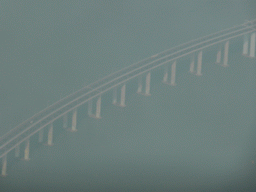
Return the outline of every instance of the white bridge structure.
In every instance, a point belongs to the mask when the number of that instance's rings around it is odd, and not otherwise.
[[[38,142],[43,142],[43,135],[46,128],[48,136],[47,145],[51,146],[53,143],[53,122],[59,118],[63,118],[63,127],[68,129],[68,113],[72,113],[72,125],[69,130],[73,132],[77,131],[76,125],[77,123],[77,108],[88,103],[88,115],[91,117],[101,119],[101,99],[107,91],[113,91],[113,98],[112,103],[121,107],[125,107],[125,98],[126,84],[133,79],[138,78],[138,86],[137,93],[142,94],[146,96],[150,96],[150,86],[151,72],[157,68],[163,68],[163,83],[173,86],[175,86],[176,65],[178,64],[180,58],[190,57],[190,67],[189,72],[198,76],[202,76],[202,64],[203,52],[209,48],[216,48],[217,55],[216,62],[224,67],[228,67],[228,62],[229,42],[234,39],[243,37],[243,45],[241,45],[242,55],[255,58],[256,19],[233,27],[205,36],[188,42],[157,54],[115,72],[63,98],[39,112],[5,134],[0,139],[0,158],[2,158],[2,167],[1,176],[7,176],[7,157],[10,151],[15,150],[15,157],[20,157],[20,145],[25,141],[24,160],[29,160],[30,142],[30,138],[36,135],[38,138]],[[120,101],[118,101],[117,92],[120,88]],[[8,158],[15,158],[11,156]]]

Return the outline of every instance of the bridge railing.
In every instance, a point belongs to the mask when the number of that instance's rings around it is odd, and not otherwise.
[[[211,46],[255,31],[256,21],[255,19],[244,24],[235,26],[206,36],[201,38],[196,39],[157,54],[124,68],[88,85],[72,94],[62,99],[36,114],[16,127],[0,138],[0,157],[2,157],[19,144],[44,127],[60,117],[64,114],[94,98],[115,87],[127,81],[155,68],[165,64],[171,61],[188,55]]]
[[[113,79],[114,77],[119,75],[121,73],[125,73],[123,72],[128,71],[132,68],[137,66],[142,65],[152,60],[163,57],[164,55],[168,55],[170,52],[187,47],[190,45],[196,44],[196,42],[204,41],[205,40],[210,39],[213,37],[215,37],[228,32],[231,31],[242,29],[244,29],[245,24],[241,24],[243,25],[238,25],[209,35],[202,37],[177,46],[159,53],[155,55],[133,64],[113,73],[99,80],[88,85],[90,87],[96,87],[104,82],[108,81],[109,79]],[[37,119],[36,117],[40,116],[50,110],[51,110],[64,102],[67,102],[67,99],[71,99],[75,96],[79,94],[83,94],[87,89],[88,88],[86,85],[85,87],[70,95],[58,101],[57,102],[41,111],[30,118],[23,122],[19,125],[0,138],[0,144],[3,139],[14,132],[14,131],[22,129],[23,127],[28,125],[28,123]],[[254,21],[247,21],[246,24],[249,23],[254,23],[256,20],[252,20]]]

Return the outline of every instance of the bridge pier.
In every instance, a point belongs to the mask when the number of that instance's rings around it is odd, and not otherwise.
[[[96,111],[95,118],[99,119],[100,118],[102,117],[100,116],[101,110],[101,94],[98,98],[97,102],[96,103]]]
[[[116,105],[117,103],[117,88],[116,86],[113,90],[113,95],[112,104]]]
[[[176,70],[176,60],[175,60],[172,65],[171,68],[171,77],[170,82],[169,84],[168,77],[168,65],[165,66],[164,71],[163,83],[173,86],[177,85],[176,84],[175,82]]]
[[[76,127],[77,121],[77,108],[76,108],[74,109],[73,110],[72,119],[71,132],[76,132],[77,131]]]
[[[248,34],[246,34],[244,35],[243,50],[242,55],[247,56],[248,56],[248,52],[249,42]]]
[[[39,143],[43,142],[43,135],[44,131],[42,127],[39,131],[39,137],[38,141]]]
[[[29,159],[30,161],[29,156],[29,137],[26,141],[25,146],[24,156],[24,160],[28,161]]]
[[[197,70],[197,71],[196,75],[199,76],[203,75],[202,74],[201,72],[202,68],[202,49],[198,54]]]
[[[146,81],[145,94],[146,96],[150,96],[150,86],[151,72],[148,72],[147,76],[146,74]]]
[[[125,98],[126,84],[122,84],[124,85],[121,87],[121,89],[120,104],[117,104],[117,87],[114,88],[113,93],[113,97],[112,104],[117,105],[121,107],[125,107],[126,106],[125,103]]]
[[[176,59],[172,65],[171,70],[171,83],[170,81],[171,86],[176,86],[175,80],[176,76]]]
[[[125,107],[125,94],[126,88],[126,84],[124,84],[121,89],[121,93],[120,104],[121,107]]]
[[[166,84],[168,83],[168,64],[164,66],[164,74],[163,81],[162,82]]]
[[[142,78],[141,74],[138,78],[138,88],[137,93],[140,93],[141,95],[142,91]]]
[[[145,92],[146,93],[142,93],[142,76],[139,76],[138,83],[138,88],[137,93],[142,94],[146,96],[150,96],[151,95],[150,92],[150,86],[151,72],[148,72],[146,76]]]
[[[223,67],[228,67],[228,55],[229,45],[229,41],[226,41],[225,45],[224,46],[224,54],[223,63]]]
[[[53,144],[53,124],[52,122],[49,126],[48,135],[48,139],[47,144],[48,146],[52,146]]]
[[[93,100],[92,99],[88,101],[88,114],[89,116],[94,118],[99,119],[102,117],[100,116],[101,110],[101,95],[100,95],[97,100],[96,103],[96,111],[94,116],[92,113],[92,106],[93,102],[92,104]]]
[[[7,174],[6,175],[7,167],[7,154],[3,156],[2,159],[2,171],[1,176],[6,176]]]
[[[20,153],[20,145],[17,145],[15,148],[15,157],[18,158]]]
[[[194,70],[195,62],[195,58],[194,53],[191,57],[190,66],[190,70],[188,71],[192,74],[196,73],[195,72]]]
[[[88,101],[88,114],[91,118],[92,114],[92,102],[93,100],[92,99]]]
[[[222,50],[221,46],[219,46],[217,54],[216,63],[216,64],[220,64],[221,62],[221,48]]]
[[[226,41],[225,46],[224,44],[224,49],[223,64],[220,66],[227,67],[228,67],[228,57],[229,45],[229,41]],[[216,64],[221,64],[221,53],[222,45],[220,45],[218,49],[216,61]]]
[[[68,113],[66,113],[65,115],[64,113],[63,120],[63,128],[66,129],[68,128]]]
[[[250,47],[250,55],[248,55],[252,58],[256,57],[255,56],[255,39],[256,33],[255,32],[251,34]]]

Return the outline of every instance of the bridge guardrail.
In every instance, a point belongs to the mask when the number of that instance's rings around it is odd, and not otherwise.
[[[256,23],[256,19],[251,21],[250,21],[245,24],[235,26],[191,41],[154,55],[141,61],[124,68],[88,85],[72,94],[67,96],[41,111],[19,125],[0,138],[0,159],[17,145],[53,121],[74,108],[107,91],[118,85],[138,76],[146,72],[177,58],[185,56],[194,52],[212,45],[255,31]]]

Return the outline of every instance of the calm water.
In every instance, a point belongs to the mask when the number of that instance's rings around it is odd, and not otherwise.
[[[62,131],[60,122],[55,123],[55,130],[54,147],[48,147],[34,143],[29,162],[23,161],[13,161],[8,168],[8,176],[1,179],[0,184],[4,191],[90,191],[166,191],[173,190],[184,191],[213,190],[211,191],[242,190],[253,191],[256,179],[255,158],[255,101],[255,61],[247,58],[230,54],[230,67],[224,68],[213,63],[211,56],[205,59],[203,77],[198,77],[186,73],[180,68],[180,74],[177,78],[177,87],[171,87],[161,84],[160,71],[152,74],[151,97],[146,97],[136,94],[136,86],[132,82],[127,86],[128,94],[125,109],[110,105],[111,99],[111,94],[103,96],[102,119],[98,120],[86,117],[86,106],[79,109],[78,124],[78,132],[74,133]],[[188,67],[187,63],[182,63],[184,67]]]
[[[3,134],[27,118],[66,95],[108,74],[166,49],[199,37],[243,23],[245,19],[254,18],[253,3],[238,1],[216,1],[196,0],[192,3],[186,0],[166,1],[151,1],[135,0],[128,2],[113,1],[109,2],[101,1],[64,1],[57,3],[51,1],[37,2],[27,0],[26,2],[2,1],[0,7],[1,24],[0,37],[0,61],[1,65],[0,72],[0,119],[1,125],[0,134]]]
[[[255,91],[255,60],[241,57],[242,42],[230,43],[229,68],[224,68],[215,65],[216,51],[203,56],[203,77],[192,76],[187,73],[189,60],[178,61],[177,70],[177,87],[169,87],[161,84],[162,70],[152,74],[151,97],[146,97],[135,94],[137,86],[135,81],[127,85],[126,108],[120,108],[111,105],[111,93],[103,96],[102,119],[98,120],[88,118],[86,114],[86,105],[78,110],[78,132],[72,133],[63,131],[60,120],[54,123],[54,147],[39,145],[36,137],[32,137],[30,161],[13,160],[13,154],[9,155],[7,172],[9,176],[0,179],[0,191],[171,191],[205,191],[223,191],[227,190],[236,191],[252,191],[255,183]],[[60,98],[110,73],[164,50],[192,39],[234,26],[255,17],[255,1],[212,1],[204,0],[148,1],[136,0],[127,2],[115,1],[87,1],[63,1],[59,3],[51,1],[24,1],[20,2],[8,1],[1,1],[0,6],[0,75],[0,123],[0,135]]]

